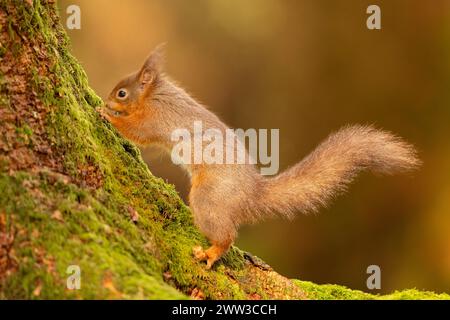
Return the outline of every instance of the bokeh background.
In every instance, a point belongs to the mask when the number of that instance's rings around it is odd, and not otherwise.
[[[261,257],[283,275],[321,283],[335,283],[366,290],[366,267],[376,263],[382,270],[382,292],[411,287],[448,292],[450,285],[450,1],[397,0],[393,1],[263,0],[128,0],[59,0],[63,22],[67,18],[66,7],[72,3],[81,7],[81,30],[69,30],[74,54],[82,63],[96,92],[104,98],[123,76],[137,69],[154,46],[167,41],[167,72],[233,128],[280,128],[280,169],[293,164],[303,157],[331,132],[348,123],[372,123],[397,133],[417,145],[424,164],[420,171],[410,176],[380,177],[364,175],[353,185],[348,193],[318,215],[297,217],[293,222],[272,220],[242,229],[236,245]],[[143,154],[153,173],[176,185],[181,195],[186,197],[189,186],[187,175],[170,163],[170,158],[153,149],[146,149]],[[382,12],[382,31],[366,29],[366,7],[378,3]]]

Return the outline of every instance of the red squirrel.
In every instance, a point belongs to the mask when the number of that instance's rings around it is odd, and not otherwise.
[[[193,248],[194,257],[202,261],[206,260],[208,270],[229,249],[236,237],[240,225],[254,222],[276,215],[290,218],[297,212],[307,213],[316,211],[345,190],[359,172],[365,170],[385,174],[414,170],[420,163],[414,147],[393,134],[367,126],[355,125],[345,127],[330,136],[301,161],[278,175],[271,177],[261,175],[254,164],[210,164],[203,162],[183,165],[190,175],[191,185],[189,196],[189,204],[194,216],[194,222],[211,243],[211,247],[205,250],[199,246]],[[120,81],[111,92],[101,112],[123,136],[141,146],[158,145],[169,151],[175,146],[170,134],[179,127],[191,130],[195,121],[202,121],[204,129],[213,128],[222,132],[229,128],[218,117],[195,100],[182,88],[166,76],[162,67],[163,54],[162,48],[158,47],[148,57],[141,69]]]

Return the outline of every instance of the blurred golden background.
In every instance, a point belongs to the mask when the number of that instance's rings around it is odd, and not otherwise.
[[[63,22],[67,19],[66,8],[72,3],[81,7],[81,30],[68,30],[74,53],[86,70],[92,87],[104,98],[122,77],[138,68],[155,45],[167,41],[167,72],[183,86],[233,128],[280,128],[280,170],[301,159],[331,132],[348,123],[371,123],[399,134],[417,146],[424,164],[420,171],[410,176],[380,177],[364,175],[329,208],[314,216],[299,216],[293,222],[272,220],[242,229],[236,245],[261,257],[283,275],[321,283],[337,283],[366,291],[366,267],[374,263],[382,268],[382,292],[411,287],[440,291],[450,290],[450,1],[423,2],[419,0],[370,1],[207,0],[129,0],[64,0],[59,2]],[[153,149],[147,149],[143,154],[153,173],[176,185],[181,195],[186,198],[189,183],[187,175],[170,163],[170,158]],[[371,3],[381,6],[382,30],[368,30],[366,9]]]

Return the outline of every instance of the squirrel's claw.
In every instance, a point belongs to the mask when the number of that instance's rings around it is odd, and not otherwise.
[[[104,108],[105,107],[99,107],[95,110],[99,113],[100,117],[108,121],[110,121],[110,117]]]
[[[208,270],[212,268],[212,266],[216,260],[217,259],[210,258],[207,260],[206,269]]]

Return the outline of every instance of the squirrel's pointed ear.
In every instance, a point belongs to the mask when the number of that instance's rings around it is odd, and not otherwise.
[[[150,54],[147,58],[140,72],[139,76],[142,86],[153,82],[157,75],[163,70],[164,61],[165,43],[162,43],[155,48]]]

